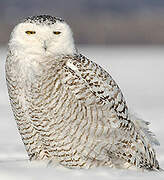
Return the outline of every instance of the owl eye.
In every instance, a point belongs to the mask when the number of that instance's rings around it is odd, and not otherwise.
[[[53,33],[56,35],[58,35],[62,32],[58,31],[55,31]]]
[[[37,32],[33,31],[26,31],[25,33],[29,35],[31,34],[35,34]]]

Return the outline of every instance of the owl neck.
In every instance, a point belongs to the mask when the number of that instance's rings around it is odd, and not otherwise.
[[[18,60],[23,62],[21,63],[25,63],[30,64],[34,62],[34,61],[39,63],[40,62],[48,62],[50,59],[50,62],[53,58],[54,60],[58,59],[61,59],[66,56],[73,56],[78,53],[78,52],[74,45],[68,48],[63,46],[62,47],[64,48],[60,48],[60,46],[59,46],[55,48],[54,47],[52,48],[50,47],[46,50],[44,50],[39,47],[40,48],[35,48],[35,51],[33,47],[29,47],[27,48],[22,45],[19,46],[18,44],[10,44],[9,49],[12,54],[15,58],[13,59],[17,61]]]
[[[62,64],[64,63],[64,57],[74,56],[75,54],[74,52],[65,54],[59,53],[60,54],[55,54],[51,53],[49,54],[33,53],[30,50],[21,48],[15,48],[17,47],[11,48],[11,45],[9,48],[9,55],[13,58],[8,58],[7,63],[8,64],[10,65],[10,69],[12,69],[17,72],[18,76],[24,77],[22,78],[31,80],[35,77],[38,76],[42,76],[43,72],[47,70],[46,69],[50,68],[53,66],[56,68]]]

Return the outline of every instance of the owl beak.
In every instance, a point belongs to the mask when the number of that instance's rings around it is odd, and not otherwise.
[[[45,40],[43,43],[43,47],[46,52],[47,49],[47,44]]]

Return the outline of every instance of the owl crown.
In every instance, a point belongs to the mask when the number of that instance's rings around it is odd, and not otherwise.
[[[55,24],[57,21],[64,22],[64,20],[58,17],[54,17],[49,15],[40,15],[38,16],[30,16],[24,19],[23,22],[31,23],[42,24],[47,24],[48,25]]]

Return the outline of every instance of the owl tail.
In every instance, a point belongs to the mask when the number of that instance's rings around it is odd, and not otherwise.
[[[156,159],[155,151],[149,146],[150,143],[151,146],[156,145],[160,145],[159,141],[156,139],[155,134],[150,131],[148,126],[150,123],[143,120],[134,114],[129,114],[129,117],[134,124],[136,129],[143,139],[146,145],[147,143],[147,147],[150,147],[150,148],[146,149],[149,151],[147,151],[148,153],[147,157],[149,157],[150,161],[153,162],[154,166],[153,164],[152,168],[145,168],[148,170],[162,171],[164,170],[160,168],[159,165],[158,161]]]
[[[148,126],[150,123],[145,121],[138,117],[137,116],[136,114],[131,114],[133,113],[129,114],[129,118],[131,119],[135,126],[137,130],[141,132],[141,133],[148,141],[151,145],[160,145],[159,141],[156,139],[155,134],[150,131]]]

